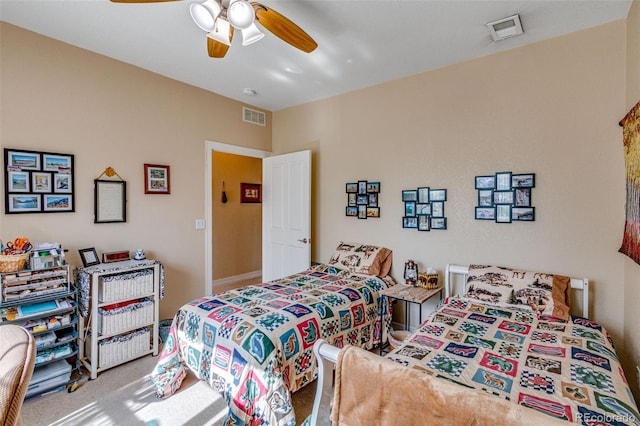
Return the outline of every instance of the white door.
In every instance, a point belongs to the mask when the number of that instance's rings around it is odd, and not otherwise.
[[[262,207],[263,221],[262,258],[262,281],[266,282],[302,271],[310,266],[311,247],[310,243],[311,221],[310,196],[311,188],[311,151],[307,150],[299,152],[263,158]]]

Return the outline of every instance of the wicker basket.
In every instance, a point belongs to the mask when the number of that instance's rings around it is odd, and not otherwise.
[[[31,252],[26,252],[26,253],[11,255],[0,255],[0,273],[8,272],[12,272],[19,271],[25,268],[25,266]]]

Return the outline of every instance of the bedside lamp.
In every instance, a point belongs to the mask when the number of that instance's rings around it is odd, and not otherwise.
[[[413,260],[408,260],[405,264],[404,271],[404,275],[405,283],[409,285],[416,285],[418,277],[418,268],[417,263]]]

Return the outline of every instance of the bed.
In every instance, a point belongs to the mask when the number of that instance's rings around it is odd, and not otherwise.
[[[385,341],[391,317],[385,314],[389,307],[385,299],[377,293],[395,283],[388,274],[391,267],[392,251],[383,247],[342,242],[326,264],[315,264],[305,271],[271,282],[248,286],[193,300],[182,306],[175,315],[166,342],[151,376],[159,397],[168,397],[178,389],[188,370],[223,395],[229,408],[225,424],[280,425],[295,425],[296,421],[290,395],[314,380],[317,373],[317,364],[313,350],[314,342],[321,338],[338,347],[349,345],[370,349]]]
[[[409,415],[413,405],[402,403],[413,396],[418,385],[410,380],[420,381],[425,393],[419,396],[423,402],[414,409],[422,412],[427,424],[444,424],[462,418],[482,424],[482,416],[517,419],[520,424],[542,415],[542,424],[570,421],[580,424],[640,425],[640,416],[607,330],[589,318],[589,280],[485,265],[448,265],[445,298],[434,312],[400,346],[376,361],[367,353],[339,350],[319,341],[315,349],[323,365],[310,424],[328,424],[328,402],[335,395],[326,389],[331,383],[328,366],[346,353],[343,364],[353,357],[356,361],[340,367],[345,373],[337,381],[332,419],[335,424],[351,424],[355,416],[360,422],[373,412],[396,416]],[[409,375],[391,384],[386,380],[380,384],[381,393],[361,392],[362,388],[375,389],[375,384],[362,382],[360,368],[394,371],[398,376]],[[582,306],[581,316],[570,315],[572,287],[583,293],[573,304]],[[406,395],[397,404],[399,412],[388,414],[390,394]],[[459,296],[453,296],[454,282],[465,286]]]

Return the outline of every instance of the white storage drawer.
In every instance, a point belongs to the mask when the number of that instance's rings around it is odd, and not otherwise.
[[[101,368],[122,363],[126,361],[134,359],[150,351],[151,343],[151,329],[145,328],[136,331],[102,340],[98,344],[98,368]],[[91,350],[88,346],[88,354],[91,358]]]
[[[154,323],[154,301],[150,299],[142,299],[129,302],[106,306],[98,309],[98,330],[101,335],[110,335],[135,328],[139,328]]]
[[[153,269],[146,269],[128,273],[122,273],[115,275],[108,275],[100,277],[99,282],[99,298],[100,302],[105,303],[113,302],[147,296],[154,293]]]

